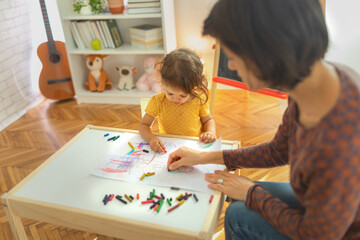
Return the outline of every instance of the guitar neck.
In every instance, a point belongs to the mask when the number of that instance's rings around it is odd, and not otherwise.
[[[40,0],[41,9],[43,17],[43,19],[45,27],[47,38],[48,40],[47,44],[48,44],[49,53],[52,54],[58,54],[55,43],[53,37],[49,21],[46,7],[45,2],[44,0]]]

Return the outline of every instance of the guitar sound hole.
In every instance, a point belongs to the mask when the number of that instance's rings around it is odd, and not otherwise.
[[[50,57],[50,61],[53,63],[56,63],[60,61],[60,57],[59,54],[50,54],[49,59]]]

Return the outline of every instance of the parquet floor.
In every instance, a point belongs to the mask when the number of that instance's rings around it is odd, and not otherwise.
[[[68,141],[88,124],[110,127],[130,129],[137,129],[141,114],[140,106],[128,105],[86,104],[78,105],[75,100],[56,102],[49,100],[44,100],[43,102],[32,108],[23,116],[0,133],[0,195],[7,192]],[[275,133],[277,128],[281,121],[281,112],[278,99],[265,95],[239,90],[217,90],[217,94],[214,114],[217,130],[217,136],[227,140],[240,140],[243,147],[249,146],[271,140]],[[74,240],[84,239],[89,240],[112,240],[113,238],[30,220],[22,219],[28,238],[35,240],[61,240],[65,239]],[[272,169],[242,169],[241,174],[255,180],[288,181],[288,166]],[[14,239],[4,209],[0,206],[0,240],[6,240]],[[218,224],[217,231],[221,230],[223,223],[223,212]],[[225,239],[221,235],[218,239]],[[157,124],[153,127],[157,130]]]

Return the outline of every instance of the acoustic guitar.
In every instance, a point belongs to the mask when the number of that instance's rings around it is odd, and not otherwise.
[[[62,100],[72,98],[75,96],[69,65],[68,61],[64,42],[58,41],[54,41],[48,18],[46,7],[44,0],[40,0],[40,3],[44,22],[48,41],[41,44],[39,46],[37,49],[37,54],[43,66],[39,78],[39,84],[40,92],[47,98],[55,100]]]

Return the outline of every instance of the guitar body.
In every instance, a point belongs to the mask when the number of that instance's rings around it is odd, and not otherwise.
[[[41,43],[37,50],[37,54],[43,66],[39,78],[39,87],[42,94],[47,98],[55,100],[62,100],[72,98],[75,96],[74,89],[72,81],[64,42],[58,41],[53,41],[56,48],[55,54],[49,52],[48,42]]]

